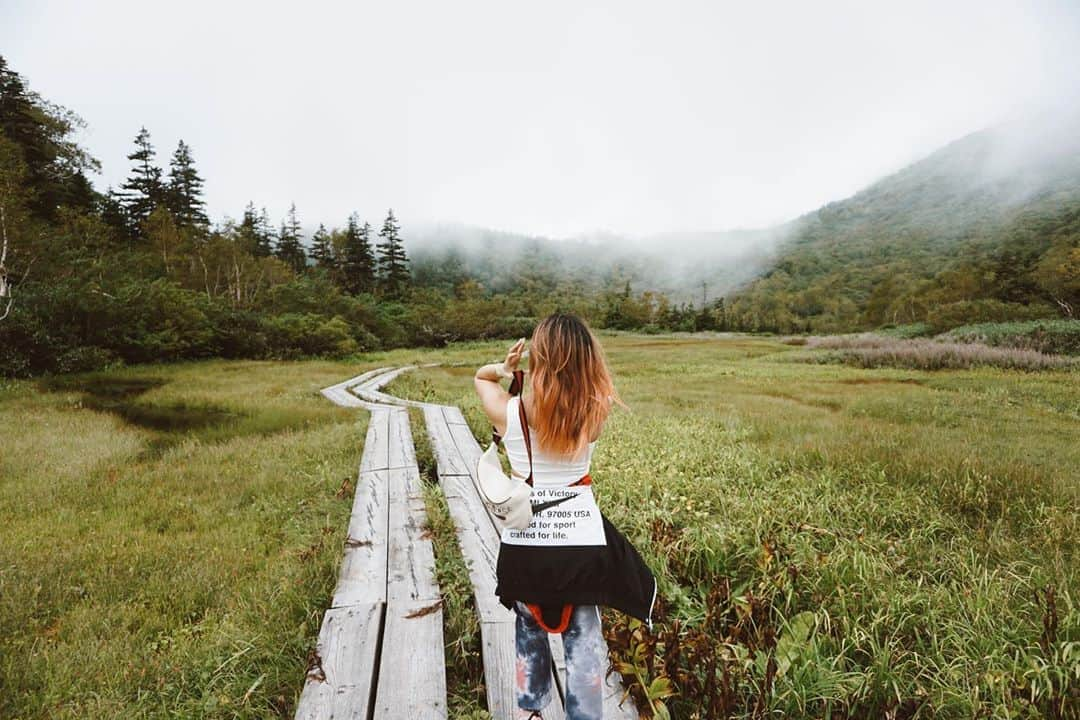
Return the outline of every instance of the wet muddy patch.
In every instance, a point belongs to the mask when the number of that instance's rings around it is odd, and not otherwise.
[[[62,376],[42,380],[37,384],[42,391],[53,392],[78,393],[77,407],[112,414],[129,425],[150,432],[150,438],[144,451],[143,456],[156,457],[169,448],[191,437],[211,441],[268,430],[263,424],[245,431],[249,415],[236,409],[211,403],[194,403],[182,401],[148,401],[143,397],[146,393],[167,383],[166,379],[154,376],[119,377],[96,375]]]

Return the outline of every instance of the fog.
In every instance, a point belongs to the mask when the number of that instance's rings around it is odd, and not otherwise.
[[[46,97],[79,112],[90,124],[82,140],[104,165],[98,186],[119,185],[129,169],[125,157],[141,124],[150,129],[163,164],[181,137],[190,144],[203,174],[211,216],[238,216],[249,199],[281,218],[294,200],[305,224],[341,224],[352,209],[375,223],[392,206],[406,227],[456,222],[559,238],[610,232],[644,238],[671,232],[699,233],[774,225],[848,194],[964,134],[1076,92],[1075,68],[1080,66],[1080,15],[1070,2],[981,0],[948,2],[575,3],[435,2],[365,3],[162,3],[7,0],[0,5],[0,47],[12,66]]]

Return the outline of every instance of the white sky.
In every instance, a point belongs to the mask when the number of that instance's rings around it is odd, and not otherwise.
[[[211,217],[238,216],[249,199],[267,207],[276,222],[295,200],[303,223],[341,224],[354,208],[375,225],[392,205],[404,225],[445,221],[557,236],[604,230],[634,234],[768,225],[836,200],[959,136],[1037,104],[1080,95],[1080,14],[1069,0],[627,2],[434,1],[430,2],[159,2],[0,0],[0,54],[45,97],[77,111],[89,124],[82,141],[104,164],[98,187],[123,182],[135,133],[146,124],[164,165],[180,137],[189,143],[203,175]]]

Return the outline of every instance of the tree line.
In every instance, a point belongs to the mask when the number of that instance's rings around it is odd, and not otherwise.
[[[117,192],[110,187],[101,199],[102,219],[122,238],[131,243],[161,249],[163,262],[168,268],[170,246],[206,244],[214,234],[228,235],[254,258],[275,257],[297,274],[307,272],[310,265],[326,273],[337,285],[350,294],[375,293],[388,298],[402,298],[409,284],[408,260],[400,234],[400,226],[391,208],[378,235],[379,241],[373,242],[370,223],[361,225],[357,213],[350,214],[345,229],[328,231],[322,223],[313,235],[308,251],[294,202],[276,232],[265,208],[257,212],[253,201],[248,204],[238,224],[227,223],[220,229],[211,229],[203,195],[204,180],[197,171],[190,147],[181,139],[171,158],[168,177],[163,179],[163,170],[155,164],[156,153],[148,130],[143,126],[135,138],[135,150],[126,157],[133,162],[130,175]]]
[[[571,263],[549,243],[531,241],[514,253],[502,253],[497,240],[477,256],[466,260],[452,245],[407,256],[398,220],[390,210],[377,233],[354,212],[337,228],[321,224],[306,238],[294,204],[277,224],[251,201],[235,220],[214,223],[207,215],[202,178],[189,145],[181,140],[163,169],[145,127],[136,134],[128,177],[117,189],[96,190],[90,180],[101,164],[73,140],[82,122],[74,113],[37,95],[0,55],[0,376],[95,370],[115,364],[219,357],[248,358],[342,357],[369,350],[528,334],[538,318],[557,310],[576,312],[595,327],[648,332],[718,330],[782,332],[836,332],[915,322],[938,330],[978,321],[1074,315],[1080,303],[1080,176],[1046,197],[988,223],[985,208],[972,201],[942,203],[934,223],[905,224],[911,200],[893,191],[830,206],[807,219],[767,273],[735,293],[682,304],[649,288],[650,268],[617,253],[597,261]]]
[[[321,225],[306,239],[294,205],[276,227],[265,209],[249,203],[238,220],[212,223],[206,212],[204,185],[189,144],[179,142],[165,169],[159,166],[150,134],[144,127],[136,134],[128,178],[117,188],[98,192],[89,179],[101,165],[72,139],[82,121],[72,112],[39,96],[0,58],[0,317],[0,375],[15,376],[100,369],[115,364],[206,358],[290,358],[315,355],[340,357],[367,350],[415,345],[438,345],[461,339],[515,336],[529,332],[537,317],[558,309],[578,312],[598,326],[638,329],[697,329],[715,325],[716,308],[701,312],[688,305],[675,306],[660,293],[631,292],[627,275],[615,263],[600,276],[583,277],[541,248],[506,271],[510,280],[499,293],[481,284],[465,269],[433,257],[417,264],[407,257],[398,220],[390,210],[377,233],[354,212],[340,228]]]

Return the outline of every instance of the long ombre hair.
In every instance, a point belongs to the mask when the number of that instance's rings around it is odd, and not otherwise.
[[[623,405],[617,394],[600,344],[583,321],[573,314],[555,313],[543,319],[535,329],[531,341],[529,366],[531,375],[532,409],[530,424],[536,432],[538,443],[546,452],[574,456],[584,449],[606,420],[613,401]]]

